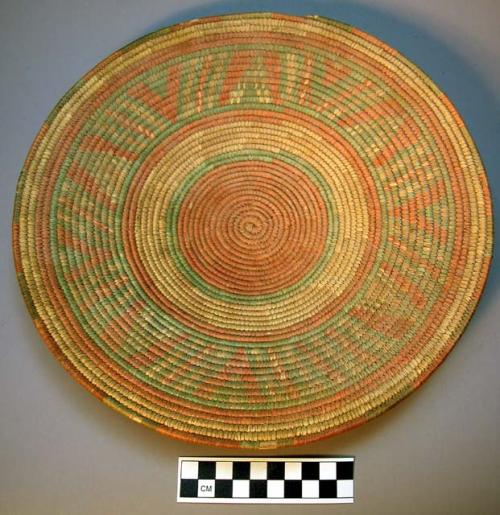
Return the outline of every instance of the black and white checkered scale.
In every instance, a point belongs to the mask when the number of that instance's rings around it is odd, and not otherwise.
[[[188,502],[301,503],[344,503],[353,502],[353,486],[354,458],[187,458],[179,458],[178,502]]]

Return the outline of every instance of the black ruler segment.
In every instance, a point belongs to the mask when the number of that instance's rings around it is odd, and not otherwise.
[[[222,503],[254,503],[293,504],[308,503],[352,503],[354,499],[354,457],[322,458],[261,458],[245,457],[241,458],[209,457],[180,457],[178,467],[178,485],[177,502]]]

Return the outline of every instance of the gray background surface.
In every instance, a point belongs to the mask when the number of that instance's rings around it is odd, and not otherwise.
[[[214,14],[259,10],[322,15],[348,22],[385,40],[423,68],[455,103],[475,140],[487,169],[496,208],[500,193],[499,165],[500,59],[498,31],[500,4],[498,0],[432,0],[286,1],[121,0],[0,0],[0,154],[1,160],[0,223],[0,514],[157,514],[220,513],[243,514],[258,513],[419,514],[500,514],[500,356],[499,339],[500,300],[498,259],[494,259],[484,296],[462,339],[436,373],[420,389],[384,415],[355,430],[311,445],[281,450],[273,454],[333,454],[357,456],[354,506],[265,506],[177,505],[175,501],[176,465],[178,455],[230,455],[234,452],[181,443],[163,437],[108,409],[72,380],[46,349],[31,322],[15,281],[10,245],[12,204],[18,174],[31,142],[51,108],[81,75],[117,48],[149,32],[178,21]]]

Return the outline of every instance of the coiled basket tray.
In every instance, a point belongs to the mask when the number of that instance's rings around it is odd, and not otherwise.
[[[438,87],[416,66],[380,40],[343,23],[317,16],[300,17],[276,13],[245,13],[192,20],[157,31],[113,53],[78,81],[53,109],[31,147],[18,184],[13,226],[13,242],[18,280],[35,325],[47,345],[72,376],[106,404],[165,435],[194,442],[231,447],[269,448],[307,443],[357,426],[381,413],[418,387],[443,360],[463,331],[478,302],[487,276],[492,250],[492,212],[486,175],[474,144],[459,114]]]

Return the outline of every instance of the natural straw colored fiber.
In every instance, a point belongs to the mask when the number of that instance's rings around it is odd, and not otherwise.
[[[471,137],[451,102],[421,70],[383,42],[343,23],[316,16],[299,17],[275,13],[245,13],[192,20],[157,31],[112,54],[76,83],[51,112],[31,147],[18,184],[14,218],[13,240],[18,280],[35,325],[53,354],[80,383],[112,408],[166,435],[189,441],[229,447],[271,448],[307,443],[352,428],[380,414],[418,387],[443,360],[463,331],[478,302],[486,280],[492,252],[492,210],[486,175]]]

